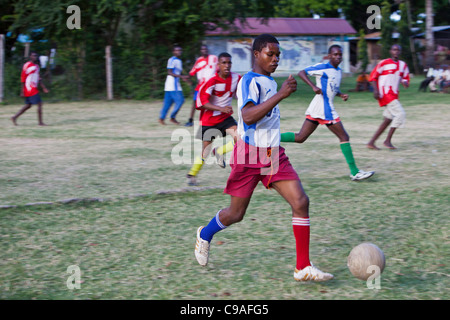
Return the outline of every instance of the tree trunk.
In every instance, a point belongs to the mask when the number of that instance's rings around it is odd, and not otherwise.
[[[433,30],[432,30],[434,22],[433,11],[433,7],[432,0],[426,0],[426,56],[425,60],[427,65],[426,67],[430,66],[434,66],[434,37]]]
[[[4,76],[5,58],[5,35],[1,34],[0,34],[0,103],[3,102],[4,94]]]
[[[415,48],[414,38],[411,35],[409,39],[409,40],[412,59],[414,70],[416,74],[423,73],[419,71],[419,70]],[[410,31],[412,27],[412,24],[410,0],[407,0],[406,3],[407,12],[408,22],[408,27]]]

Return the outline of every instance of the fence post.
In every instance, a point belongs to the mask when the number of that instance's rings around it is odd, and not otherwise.
[[[5,36],[4,34],[0,34],[0,103],[2,103],[4,98],[4,76],[5,58]]]
[[[107,95],[107,99],[109,100],[113,100],[113,79],[112,66],[111,47],[109,44],[107,47],[106,45],[106,75]]]

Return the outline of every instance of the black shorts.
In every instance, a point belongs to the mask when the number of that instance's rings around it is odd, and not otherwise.
[[[232,116],[230,116],[222,122],[216,125],[212,126],[201,126],[197,132],[196,137],[196,138],[201,140],[204,141],[213,141],[215,138],[220,137],[224,137],[226,134],[226,129],[228,129],[233,126],[236,126],[237,124],[235,120]]]
[[[39,94],[35,94],[35,95],[28,97],[25,98],[25,104],[37,104],[41,102],[41,99]]]

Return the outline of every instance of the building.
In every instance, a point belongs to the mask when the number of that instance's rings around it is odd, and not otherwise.
[[[255,37],[261,34],[268,33],[276,36],[280,43],[281,57],[276,74],[281,76],[291,73],[295,74],[310,65],[324,61],[329,45],[338,44],[343,47],[343,61],[341,67],[344,73],[350,73],[349,36],[357,33],[353,27],[345,20],[340,18],[269,18],[265,20],[258,18],[247,18],[244,23],[237,19],[232,27],[226,30],[220,28],[207,32],[204,42],[209,48],[210,52],[217,55],[224,51],[231,54],[233,58],[233,71],[240,73],[248,72],[252,66],[252,43]]]
[[[436,26],[432,27],[435,45],[434,60],[436,64],[450,64],[450,25],[445,26]],[[375,66],[383,57],[381,57],[381,46],[379,42],[381,39],[381,32],[376,32],[365,35],[369,59],[369,65],[367,70],[372,70]],[[414,42],[416,46],[416,51],[418,52],[419,64],[423,64],[425,52],[424,48],[426,47],[425,32],[420,32],[420,28],[411,28],[411,32],[413,33]],[[350,62],[352,66],[351,69],[356,72],[358,64],[357,57],[357,44],[360,38],[357,36],[355,37],[349,37],[350,47]],[[393,32],[392,35],[394,42],[398,42],[400,35],[398,32]],[[410,50],[410,48],[404,48],[404,50]],[[417,50],[418,48],[422,48],[422,50]]]

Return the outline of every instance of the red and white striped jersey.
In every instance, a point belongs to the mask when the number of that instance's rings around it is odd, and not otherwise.
[[[218,74],[211,78],[200,88],[196,102],[196,107],[201,110],[200,117],[201,126],[212,126],[224,121],[226,119],[232,115],[230,114],[206,109],[201,107],[205,104],[208,103],[221,107],[231,106],[232,99],[236,92],[238,83],[241,77],[241,75],[232,72],[226,79],[221,78]]]
[[[39,65],[36,64],[30,61],[29,61],[24,64],[21,75],[21,82],[24,83],[24,95],[25,97],[29,97],[35,95],[39,93],[38,89],[38,85],[40,78],[40,74],[39,76],[40,69]]]
[[[409,69],[407,65],[404,61],[399,60],[397,62],[389,58],[383,60],[379,62],[370,75],[370,81],[375,81],[379,92],[380,97],[378,100],[380,106],[384,106],[394,100],[398,99],[399,93],[399,87],[400,81],[405,80],[410,81],[409,73]]]
[[[198,83],[195,89],[197,91],[199,91],[200,87],[208,80],[216,74],[217,70],[218,60],[217,56],[213,55],[209,55],[206,58],[202,56],[198,58],[189,73],[192,77],[197,74]]]

